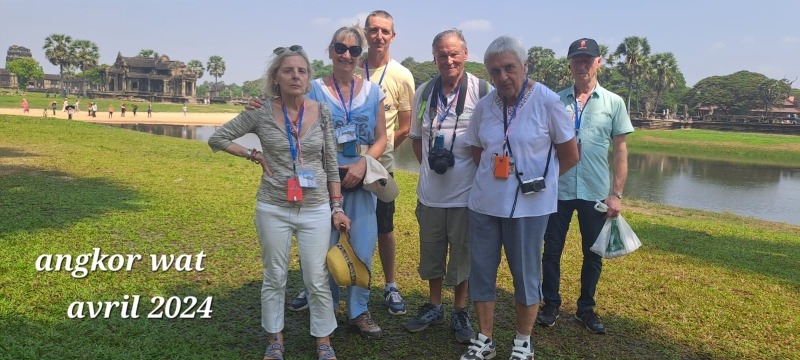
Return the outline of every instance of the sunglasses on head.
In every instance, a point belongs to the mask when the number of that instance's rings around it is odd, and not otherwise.
[[[351,57],[357,57],[361,54],[363,49],[361,47],[357,46],[353,46],[347,47],[345,44],[341,43],[334,43],[333,47],[336,53],[341,55],[348,51],[349,51]]]
[[[302,46],[298,45],[293,45],[289,47],[279,47],[273,50],[274,55],[279,55],[286,51],[295,52],[295,53],[300,51],[303,50]]]

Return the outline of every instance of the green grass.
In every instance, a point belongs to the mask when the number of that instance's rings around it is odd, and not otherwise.
[[[259,291],[262,271],[254,223],[254,196],[261,176],[252,163],[224,154],[213,154],[206,144],[85,123],[0,115],[0,359],[103,359],[107,358],[178,359],[260,359],[269,339],[260,325]],[[581,255],[577,227],[571,230],[562,263],[562,316],[554,328],[534,328],[536,359],[771,359],[800,358],[800,227],[627,200],[623,214],[643,242],[643,248],[628,256],[606,261],[597,294],[598,310],[609,334],[593,336],[571,319],[578,293]],[[378,286],[383,283],[382,272],[376,270],[370,307],[385,336],[377,341],[366,340],[342,327],[332,342],[340,359],[455,359],[465,347],[454,342],[447,326],[434,326],[419,334],[406,333],[401,326],[427,298],[427,284],[417,277],[418,229],[414,216],[416,175],[400,171],[396,173],[401,188],[396,221],[398,282],[411,311],[405,316],[390,316],[384,308]],[[105,254],[140,254],[146,257],[129,272],[93,272],[83,279],[72,278],[68,272],[36,272],[33,265],[40,254],[83,254],[98,246]],[[146,319],[152,296],[213,296],[212,319]],[[140,319],[67,319],[66,310],[72,301],[121,301],[123,295],[141,295]],[[505,261],[499,272],[495,336],[500,345],[498,358],[508,358],[514,322],[511,279]],[[286,312],[287,359],[314,359],[313,340],[308,334],[308,312]],[[195,254],[203,251],[207,255],[202,272],[151,272],[148,254]],[[293,251],[286,300],[294,296],[300,286],[297,257]],[[447,289],[444,301],[452,304],[452,289]],[[342,304],[337,317],[344,321]],[[374,268],[381,268],[377,255]]]
[[[47,98],[44,93],[33,92],[22,95],[5,95],[5,90],[0,95],[0,108],[7,108],[22,109],[22,98],[27,99],[32,113],[40,114],[42,109],[50,109],[50,102],[56,99],[58,111],[62,106],[63,98]],[[90,99],[81,97],[80,101],[81,111],[85,111],[87,106],[90,102],[95,101],[98,105],[98,112],[107,111],[109,105],[113,105],[115,110],[120,112],[120,105],[124,102],[128,108],[128,111],[132,111],[132,104],[139,104],[139,112],[146,112],[148,103],[146,102],[137,102],[114,99]],[[208,105],[187,105],[189,113],[237,113],[242,111],[242,106],[232,106],[224,104],[212,104]],[[153,112],[182,112],[183,104],[163,103],[153,103]],[[77,98],[73,95],[69,95],[69,103],[73,105]]]
[[[680,155],[711,160],[720,160],[744,163],[752,163],[785,166],[800,166],[800,137],[793,135],[785,135],[754,133],[714,131],[693,129],[687,130],[637,130],[633,133],[628,135],[627,139],[629,152],[658,153],[673,155]]]

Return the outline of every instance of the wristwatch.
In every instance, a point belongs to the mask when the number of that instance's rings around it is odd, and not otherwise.
[[[622,199],[622,194],[620,193],[613,192],[609,195],[612,196],[614,196],[618,198],[618,199]]]

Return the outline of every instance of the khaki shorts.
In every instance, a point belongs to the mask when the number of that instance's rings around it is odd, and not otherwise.
[[[468,230],[468,208],[440,208],[428,207],[418,202],[416,214],[420,229],[420,261],[418,270],[422,280],[429,280],[444,277],[444,284],[450,286],[456,286],[467,280],[470,272],[470,250]],[[447,261],[448,251],[449,245],[449,261]]]

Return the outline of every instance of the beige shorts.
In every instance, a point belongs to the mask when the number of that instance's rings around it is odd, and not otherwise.
[[[423,280],[429,280],[444,277],[444,285],[455,286],[460,284],[468,278],[470,271],[470,251],[468,231],[468,208],[440,208],[428,207],[418,202],[416,214],[420,229],[420,259],[418,271]],[[449,262],[447,258],[449,252]]]

